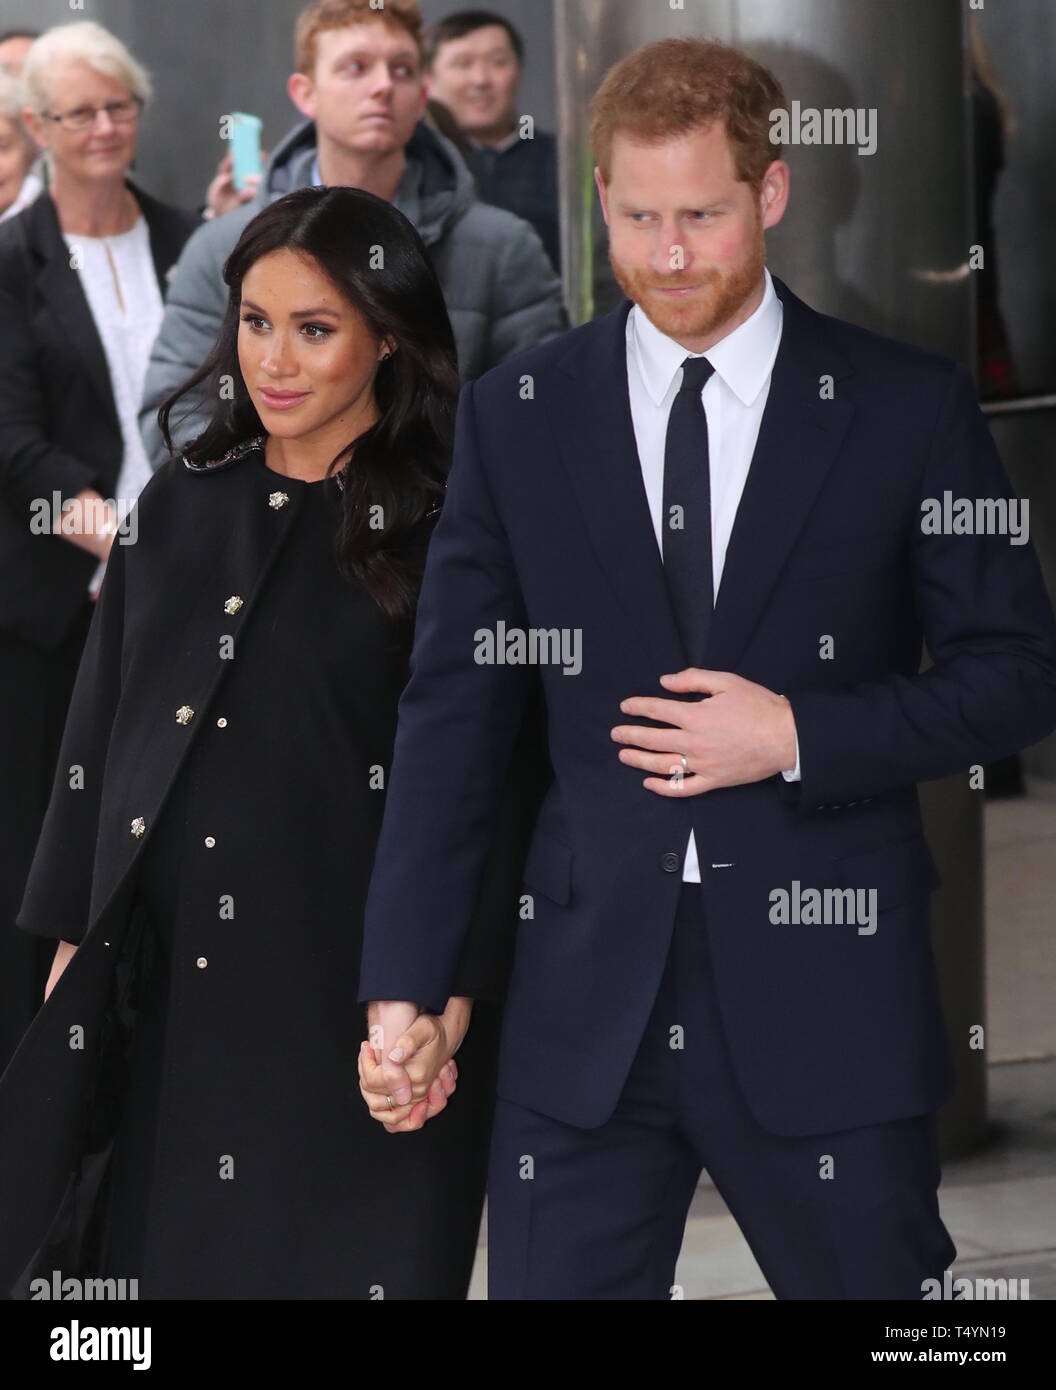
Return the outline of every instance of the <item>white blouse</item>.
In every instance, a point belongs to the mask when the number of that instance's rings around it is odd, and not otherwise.
[[[123,442],[123,456],[114,499],[119,523],[124,520],[152,472],[139,432],[138,415],[150,352],[161,325],[163,302],[155,271],[146,221],[141,214],[131,230],[108,238],[64,233],[89,306],[104,350]],[[90,582],[89,592],[96,590],[106,567],[101,561]]]

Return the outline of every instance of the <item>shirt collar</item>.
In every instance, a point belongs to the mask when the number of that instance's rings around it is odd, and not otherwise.
[[[764,267],[765,286],[762,301],[750,317],[705,353],[715,371],[745,407],[751,405],[763,387],[772,369],[779,345],[782,325],[782,305],[774,289],[769,270]],[[697,356],[656,327],[636,303],[628,314],[628,332],[645,386],[654,404],[661,405],[686,356]]]
[[[418,198],[422,175],[421,163],[416,159],[405,155],[404,169],[395,194],[392,200],[392,205],[412,221],[417,221]],[[318,154],[313,161],[310,177],[313,186],[322,186],[322,182]],[[415,212],[413,217],[408,211],[409,207]]]

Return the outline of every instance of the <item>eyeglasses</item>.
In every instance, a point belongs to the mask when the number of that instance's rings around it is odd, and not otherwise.
[[[100,107],[84,106],[62,113],[43,112],[50,120],[59,123],[67,130],[84,130],[93,126],[100,111],[105,111],[109,120],[115,124],[128,124],[137,119],[142,105],[140,98],[134,97],[108,103]]]

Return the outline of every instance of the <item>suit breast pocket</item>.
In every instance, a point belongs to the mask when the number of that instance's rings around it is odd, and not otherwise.
[[[534,835],[525,862],[522,876],[525,887],[532,893],[538,892],[559,906],[566,906],[571,901],[573,852],[570,847],[544,833],[537,830]]]
[[[816,545],[806,544],[796,547],[785,569],[785,582],[791,585],[846,582],[859,576],[868,576],[909,563],[909,559],[899,555],[897,536],[883,532],[827,537]]]

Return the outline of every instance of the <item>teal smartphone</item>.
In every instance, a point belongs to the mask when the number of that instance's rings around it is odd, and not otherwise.
[[[262,171],[261,146],[260,140],[262,127],[261,119],[248,113],[236,112],[232,114],[231,150],[233,187],[242,191],[247,175],[259,175]]]

